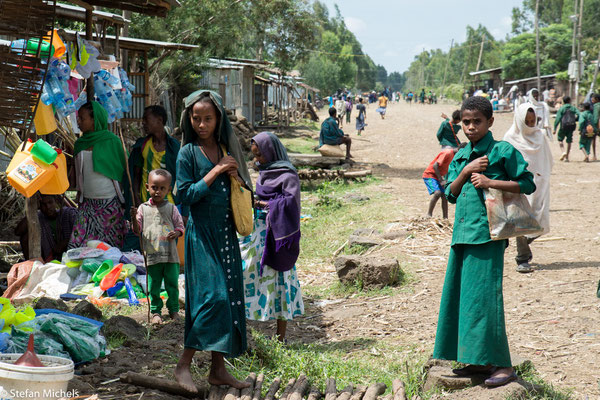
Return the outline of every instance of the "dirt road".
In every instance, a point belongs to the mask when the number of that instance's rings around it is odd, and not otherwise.
[[[543,378],[557,387],[574,389],[575,398],[600,398],[597,366],[600,361],[600,328],[598,316],[600,301],[596,296],[600,262],[600,232],[596,202],[600,195],[600,162],[583,164],[581,154],[576,148],[571,152],[571,163],[560,162],[558,144],[553,141],[552,148],[556,160],[551,181],[551,232],[532,245],[534,272],[530,274],[516,273],[514,242],[508,249],[505,256],[504,295],[508,337],[511,351],[532,361]],[[400,103],[389,106],[385,120],[381,120],[373,104],[367,111],[367,127],[361,141],[355,140],[352,153],[358,161],[387,164],[389,168],[377,169],[387,176],[383,188],[395,196],[395,203],[390,207],[400,207],[406,221],[425,214],[429,198],[421,178],[422,172],[439,150],[435,134],[441,122],[440,113],[450,114],[456,107],[449,105],[419,106]],[[340,339],[349,332],[362,336],[376,331],[397,343],[413,347],[415,351],[430,354],[433,348],[439,303],[449,247],[449,238],[445,237],[436,247],[437,255],[425,257],[410,256],[412,272],[417,278],[410,291],[397,294],[384,300],[365,304],[364,299],[322,306],[324,316],[336,322],[327,328],[330,340]],[[493,130],[495,138],[501,138],[512,123],[513,113],[497,114]],[[345,132],[356,138],[356,132],[350,127],[345,127]],[[439,203],[434,215],[441,217]],[[336,274],[331,265],[327,271]],[[454,217],[450,206],[450,220]],[[461,131],[459,138],[466,140]]]

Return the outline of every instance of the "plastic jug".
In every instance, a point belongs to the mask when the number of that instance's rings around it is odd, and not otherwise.
[[[65,193],[68,189],[70,185],[68,178],[67,171],[67,163],[66,158],[64,154],[61,149],[56,149],[57,155],[56,159],[54,163],[57,167],[56,171],[53,175],[48,181],[40,190],[41,193],[47,195],[56,195]]]
[[[40,139],[35,142],[30,151],[31,155],[36,159],[46,164],[50,164],[54,163],[59,153],[49,144],[45,141]]]
[[[54,31],[49,31],[47,35],[49,35],[43,38],[46,42],[50,43],[50,36],[52,36],[52,46],[55,50],[54,53],[54,57],[59,58],[65,53],[66,49],[66,47],[64,43],[60,37],[57,32],[57,29],[52,30]]]
[[[39,101],[35,116],[34,117],[34,122],[36,133],[41,136],[54,132],[58,129],[52,108],[52,106],[44,104],[42,101]]]
[[[13,188],[23,195],[28,198],[32,196],[46,184],[53,176],[59,167],[55,164],[47,164],[37,159],[30,155],[23,160],[13,169],[8,173],[7,177],[9,182]]]
[[[7,175],[18,165],[27,158],[30,154],[31,148],[33,147],[33,143],[30,138],[25,142],[20,144],[17,149],[6,170]],[[23,149],[23,144],[25,146]]]

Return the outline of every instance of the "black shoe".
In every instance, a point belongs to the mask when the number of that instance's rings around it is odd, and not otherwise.
[[[452,372],[456,375],[460,377],[466,377],[476,375],[485,375],[489,376],[496,371],[496,367],[492,366],[470,365],[462,368],[457,369],[453,369]]]
[[[491,377],[485,380],[484,383],[487,387],[497,387],[505,385],[509,383],[518,379],[518,376],[513,371],[513,373],[507,376],[499,377]]]

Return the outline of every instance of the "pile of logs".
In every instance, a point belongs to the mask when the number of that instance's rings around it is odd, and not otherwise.
[[[234,115],[231,110],[227,110],[227,114],[235,133],[239,139],[241,147],[244,151],[249,152],[251,145],[250,143],[252,138],[256,135],[256,132],[252,126],[248,122],[246,118],[240,115]]]
[[[298,175],[301,180],[319,180],[354,179],[358,179],[363,178],[372,174],[372,170],[348,171],[341,169],[332,170],[328,169],[298,169]]]
[[[210,400],[315,400],[406,400],[406,395],[403,382],[399,379],[394,380],[392,386],[392,394],[381,397],[387,388],[384,383],[376,383],[369,386],[360,386],[349,385],[339,391],[336,387],[336,380],[332,378],[327,379],[325,394],[321,393],[319,389],[313,386],[309,388],[308,378],[304,375],[300,375],[297,379],[293,378],[288,381],[287,385],[283,386],[281,378],[275,378],[269,387],[264,397],[262,395],[263,390],[264,374],[251,373],[245,381],[251,385],[247,388],[240,390],[226,386],[197,386],[198,393],[191,393],[182,388],[173,380],[151,377],[129,371],[120,377],[121,382],[157,389],[166,392],[192,398],[206,398]]]

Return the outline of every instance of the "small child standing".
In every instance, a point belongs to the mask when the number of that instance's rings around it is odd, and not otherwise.
[[[150,299],[150,308],[153,315],[152,320],[153,325],[162,323],[161,311],[163,304],[160,294],[163,281],[168,297],[166,304],[171,319],[179,319],[179,294],[178,283],[180,266],[177,250],[177,238],[183,235],[184,227],[182,218],[177,208],[164,198],[171,191],[172,177],[168,171],[161,169],[155,169],[149,173],[146,188],[150,196],[148,201],[141,204],[137,210],[132,206],[131,211],[131,217],[134,233],[141,234],[144,249],[147,255],[148,291]]]
[[[452,371],[459,376],[486,375],[485,385],[489,387],[501,386],[517,379],[511,360],[506,332],[502,288],[504,260],[504,252],[507,245],[507,240],[491,241],[483,189],[494,188],[508,192],[530,194],[536,190],[532,173],[527,170],[527,165],[520,152],[508,142],[495,140],[489,130],[494,122],[492,104],[486,99],[479,96],[466,98],[462,105],[461,118],[464,132],[470,142],[466,147],[458,151],[450,165],[447,178],[446,193],[449,202],[456,203],[455,216],[451,246],[441,300],[433,358],[458,361],[470,365]]]
[[[448,148],[441,151],[429,165],[424,172],[422,176],[428,191],[432,197],[429,204],[428,216],[432,217],[433,211],[438,200],[441,196],[442,202],[442,211],[444,219],[448,219],[448,202],[444,193],[444,188],[446,183],[445,176],[447,174],[449,166],[454,156],[458,150],[458,148]],[[466,144],[460,144],[461,149]]]
[[[589,157],[591,148],[595,133],[593,122],[592,105],[588,102],[582,103],[583,112],[580,113],[579,120],[579,127],[580,135],[579,146],[582,151],[584,155],[584,162],[588,162],[590,161]]]

